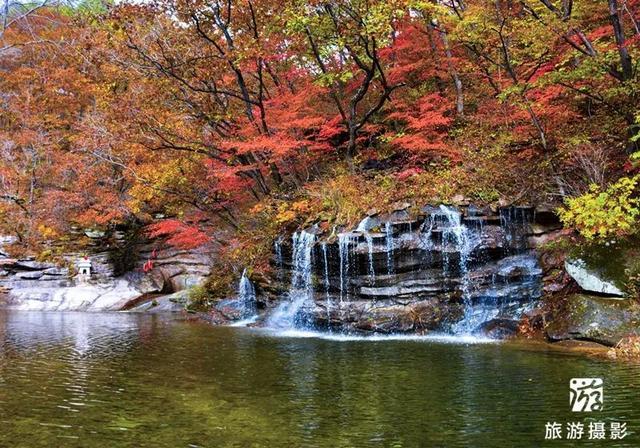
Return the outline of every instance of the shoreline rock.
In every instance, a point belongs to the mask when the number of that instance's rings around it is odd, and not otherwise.
[[[25,259],[14,259],[0,252],[0,302],[7,308],[22,310],[65,311],[117,311],[129,307],[132,301],[151,302],[155,299],[159,306],[148,308],[156,313],[160,310],[177,311],[174,295],[202,283],[211,271],[211,247],[206,246],[189,251],[163,247],[160,243],[140,237],[132,241],[126,240],[123,232],[114,232],[111,239],[103,232],[88,232],[88,237],[92,238],[91,245],[83,252],[69,252],[63,255],[64,265]],[[90,265],[91,275],[75,275],[73,268],[77,261],[86,259]],[[130,265],[132,269],[122,274],[117,274],[120,264]],[[147,271],[142,268],[147,261],[153,267]],[[116,257],[127,257],[126,263]],[[4,244],[11,241],[4,237]],[[127,244],[127,251],[122,249]]]

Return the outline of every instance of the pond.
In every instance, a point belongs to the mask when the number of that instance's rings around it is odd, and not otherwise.
[[[0,447],[395,447],[640,446],[640,366],[615,363],[548,349],[505,343],[445,338],[394,338],[371,340],[333,337],[322,338],[309,334],[278,334],[259,329],[218,327],[168,316],[118,313],[0,312]],[[587,413],[572,412],[569,403],[569,381],[573,378],[602,378],[604,382],[604,410]],[[586,434],[578,441],[545,440],[546,422],[584,422]],[[606,441],[589,440],[588,427],[590,422],[604,422],[607,429]],[[627,436],[622,440],[610,440],[608,429],[612,422],[627,423]]]

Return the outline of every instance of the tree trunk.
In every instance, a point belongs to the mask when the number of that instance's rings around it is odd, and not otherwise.
[[[446,56],[448,69],[453,81],[456,93],[456,111],[459,117],[464,117],[464,105],[463,86],[459,75],[452,62],[453,56],[448,41],[447,35],[445,29],[440,29],[440,36],[442,41]]]
[[[631,57],[625,45],[625,39],[623,27],[619,15],[618,0],[608,0],[610,20],[613,27],[615,40],[618,50],[622,72],[622,81],[627,81],[632,79],[633,75],[633,69]]]

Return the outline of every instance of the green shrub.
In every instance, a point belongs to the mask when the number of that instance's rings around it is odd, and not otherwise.
[[[604,190],[593,184],[587,194],[565,200],[565,207],[561,207],[558,211],[559,216],[565,226],[574,228],[583,236],[589,240],[600,239],[610,237],[630,235],[635,231],[635,226],[640,210],[640,201],[634,196],[640,176],[621,178]]]

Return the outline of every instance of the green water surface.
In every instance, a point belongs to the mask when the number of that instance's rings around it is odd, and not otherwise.
[[[420,340],[339,341],[308,337],[284,337],[256,329],[218,327],[155,315],[72,313],[0,312],[0,447],[496,447],[575,446],[640,447],[640,366],[605,361],[549,350],[529,349],[511,344],[475,344]],[[545,440],[545,422],[572,422],[626,422],[629,434],[622,440],[590,441],[586,433],[580,441]],[[602,412],[572,413],[569,407],[569,380],[573,377],[599,377],[605,380],[605,400]]]

